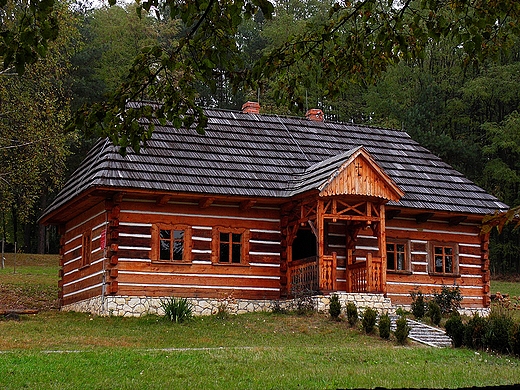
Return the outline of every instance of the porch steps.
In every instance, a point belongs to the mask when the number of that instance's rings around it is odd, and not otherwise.
[[[450,347],[452,345],[451,340],[446,334],[443,330],[424,324],[420,322],[409,319],[406,320],[411,329],[409,334],[409,338],[414,341],[427,345],[440,348],[446,347]],[[391,316],[391,329],[395,331],[397,317]]]

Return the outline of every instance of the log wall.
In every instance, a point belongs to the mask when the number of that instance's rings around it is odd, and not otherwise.
[[[279,208],[254,206],[244,210],[240,204],[218,204],[210,202],[173,202],[159,203],[155,200],[129,199],[101,203],[70,221],[62,229],[60,297],[61,304],[65,305],[103,295],[164,297],[171,296],[216,298],[267,299],[279,299],[283,290],[285,270],[282,259],[286,251],[282,244]],[[442,220],[419,223],[413,218],[400,217],[386,221],[386,241],[398,240],[407,242],[409,250],[408,268],[403,272],[386,272],[387,294],[394,304],[410,304],[410,292],[420,290],[426,295],[435,293],[443,286],[459,286],[464,297],[462,305],[469,308],[487,307],[489,303],[489,261],[487,255],[487,237],[480,237],[477,223],[462,223],[453,226]],[[189,261],[175,262],[160,262],[152,260],[153,224],[187,225],[191,234]],[[246,257],[241,264],[225,264],[214,262],[215,227],[226,229],[239,229],[247,233],[248,241]],[[346,274],[347,260],[345,223],[339,221],[326,224],[324,255],[337,254],[336,287],[339,292],[347,291]],[[458,253],[458,274],[446,277],[431,274],[430,242],[454,244]],[[357,264],[366,261],[368,253],[377,256],[379,243],[376,234],[370,228],[359,231],[352,256]],[[106,252],[99,245],[106,230]],[[85,247],[85,234],[89,237],[89,248]]]
[[[387,242],[397,241],[407,243],[408,253],[407,266],[405,270],[396,272],[388,271],[386,275],[387,289],[387,296],[391,299],[393,304],[403,304],[407,305],[411,303],[410,293],[419,290],[424,294],[431,295],[440,291],[443,286],[453,287],[458,285],[463,296],[462,306],[468,308],[480,308],[489,306],[489,279],[490,281],[487,237],[480,235],[480,226],[475,223],[462,223],[452,227],[447,221],[436,220],[418,224],[414,218],[396,218],[386,222],[386,236]],[[337,260],[336,283],[338,291],[346,291],[347,287],[346,278],[346,263],[345,226],[342,222],[328,223],[325,254],[337,253]],[[453,244],[458,255],[458,271],[455,275],[443,276],[432,274],[431,243],[448,244]],[[362,263],[366,261],[368,252],[377,255],[379,246],[377,237],[370,228],[359,232],[353,253],[353,260],[357,263]]]
[[[68,222],[63,229],[61,239],[61,247],[59,293],[60,302],[63,305],[101,295],[103,286],[104,264],[104,252],[100,247],[101,235],[106,226],[106,216],[105,206],[103,202]],[[86,255],[88,262],[84,261]],[[87,237],[89,242],[84,241]]]
[[[152,201],[147,202],[129,199],[122,202],[118,218],[119,234],[119,246],[117,251],[118,295],[198,297],[211,297],[224,298],[232,295],[237,298],[260,299],[275,299],[280,297],[280,221],[278,208],[252,208],[246,211],[241,210],[239,205],[213,205],[201,207],[199,203],[179,203],[171,202],[161,207]],[[177,262],[154,262],[150,255],[152,242],[152,226],[157,223],[168,224],[180,224],[188,226],[191,232],[191,253],[189,261]],[[248,250],[241,264],[224,264],[212,261],[212,253],[215,227],[226,229],[240,229],[248,234]]]

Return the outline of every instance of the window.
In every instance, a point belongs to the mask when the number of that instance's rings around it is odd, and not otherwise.
[[[157,224],[152,227],[152,248],[151,255],[152,261],[169,262],[174,263],[179,262],[186,262],[191,260],[191,238],[190,227],[183,225]]]
[[[242,234],[236,233],[224,233],[220,232],[220,242],[219,263],[241,263],[242,257]]]
[[[92,232],[88,231],[83,234],[82,239],[82,251],[81,266],[86,266],[90,265],[91,261],[91,242],[92,244],[91,236]]]
[[[212,241],[213,245],[213,262],[223,264],[242,264],[246,262],[249,254],[249,235],[247,230],[243,229],[234,229],[214,228],[213,237]]]
[[[178,230],[174,229],[170,230],[164,229],[160,229],[160,260],[166,261],[183,260],[184,248],[184,237],[185,233],[184,230]]]
[[[435,274],[444,275],[446,274],[451,275],[458,273],[458,255],[457,248],[455,244],[448,244],[432,243],[431,245],[430,254],[432,259],[430,263],[430,267],[431,273]]]
[[[405,271],[409,270],[408,262],[409,256],[408,242],[387,242],[387,270],[396,272]]]

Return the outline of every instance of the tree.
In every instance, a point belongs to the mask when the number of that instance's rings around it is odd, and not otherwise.
[[[65,159],[70,141],[74,138],[74,134],[64,134],[63,129],[64,125],[70,117],[69,104],[70,97],[66,85],[68,70],[70,66],[69,59],[77,32],[74,26],[74,20],[66,3],[54,8],[52,16],[58,20],[62,34],[49,45],[47,54],[44,59],[39,60],[27,66],[22,77],[6,71],[0,75],[0,207],[3,213],[10,215],[13,228],[11,242],[17,242],[20,224],[28,224],[38,207],[45,207],[46,198],[52,190],[57,188],[61,182],[65,168]]]
[[[346,81],[371,82],[392,64],[407,59],[424,57],[427,43],[448,37],[454,46],[461,46],[464,55],[462,59],[467,64],[498,53],[503,48],[510,44],[509,34],[518,34],[520,3],[510,0],[496,2],[462,2],[414,1],[391,4],[367,0],[344,4],[334,3],[324,19],[307,23],[302,31],[289,37],[264,55],[249,69],[245,68],[237,42],[238,28],[260,10],[267,19],[273,14],[273,6],[268,0],[226,1],[202,1],[167,2],[170,18],[181,20],[183,28],[176,47],[166,49],[156,45],[146,48],[139,54],[123,84],[108,100],[78,114],[74,125],[102,136],[109,136],[113,142],[119,144],[123,153],[128,145],[138,150],[151,135],[153,119],[169,120],[178,126],[189,126],[196,122],[196,129],[202,133],[205,126],[205,118],[197,102],[197,83],[202,83],[212,91],[217,90],[216,70],[228,80],[234,89],[256,90],[278,73],[278,87],[273,96],[291,105],[304,105],[301,71],[314,68],[318,62],[321,73],[315,86],[325,96],[333,96],[346,86]],[[162,104],[128,108],[127,101],[140,100],[145,96]],[[140,3],[145,11],[164,5],[155,0]],[[147,123],[138,124],[136,118],[147,118]]]

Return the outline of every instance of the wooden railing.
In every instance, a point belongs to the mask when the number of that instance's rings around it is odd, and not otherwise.
[[[365,262],[360,262],[348,266],[347,273],[347,291],[356,293],[363,292],[367,292],[367,270]]]
[[[319,291],[319,271],[317,257],[315,256],[291,261],[288,265],[288,290],[290,294],[305,292],[310,293]]]
[[[379,292],[383,292],[382,269],[382,261],[381,257],[373,257],[371,253],[368,253],[367,256],[366,269],[367,267],[367,292],[372,292],[374,293]]]
[[[337,259],[336,252],[333,252],[332,255],[324,255],[320,265],[319,273],[320,281],[319,285],[322,292],[332,291],[336,291],[336,277]]]
[[[359,263],[352,263],[347,266],[347,291],[352,292],[358,292],[379,293],[384,291],[384,284],[382,276],[382,259],[379,257],[373,257],[371,253],[367,253],[367,260]]]

